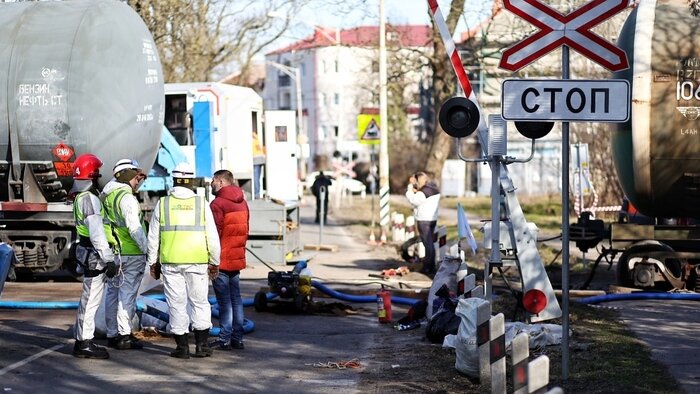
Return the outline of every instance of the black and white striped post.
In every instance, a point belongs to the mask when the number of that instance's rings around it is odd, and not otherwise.
[[[493,394],[506,394],[506,356],[505,333],[505,328],[504,315],[500,313],[489,320],[490,336],[489,348],[490,352],[491,384]]]
[[[532,393],[545,392],[549,381],[549,359],[545,354],[530,362],[529,359],[529,335],[526,333],[521,333],[514,338],[512,344],[512,373],[514,394],[528,394]],[[558,393],[562,392],[560,388],[556,387],[546,393]]]
[[[390,197],[389,192],[389,188],[388,184],[380,186],[380,195],[379,204],[380,208],[379,210],[380,220],[381,234],[380,239],[382,243],[387,243],[387,238],[386,234],[390,218],[390,208],[389,201]]]
[[[479,363],[480,379],[480,383],[484,385],[489,384],[491,377],[490,350],[490,328],[491,308],[490,303],[487,302],[477,307],[477,334],[476,332]]]

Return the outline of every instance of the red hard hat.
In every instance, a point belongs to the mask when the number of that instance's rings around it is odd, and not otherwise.
[[[99,169],[103,164],[101,160],[94,155],[87,153],[88,154],[83,154],[78,157],[73,164],[73,178],[76,180],[91,180],[96,179],[100,177]]]

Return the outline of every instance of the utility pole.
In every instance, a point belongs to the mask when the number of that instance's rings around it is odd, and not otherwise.
[[[380,88],[379,107],[380,105],[380,141],[379,164],[380,188],[379,192],[380,198],[380,215],[381,241],[386,242],[386,234],[389,221],[389,166],[388,143],[388,133],[389,129],[388,125],[387,102],[387,64],[386,41],[386,21],[385,4],[384,0],[379,0],[380,8],[379,68]]]

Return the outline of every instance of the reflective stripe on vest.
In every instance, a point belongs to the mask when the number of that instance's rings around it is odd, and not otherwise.
[[[208,250],[206,240],[205,218],[202,198],[198,196],[185,199],[180,199],[173,196],[168,196],[160,198],[160,250],[159,254],[160,262],[164,264],[206,264],[209,260]]]
[[[106,214],[114,229],[114,233],[120,246],[120,255],[141,255],[146,252],[141,251],[138,245],[131,236],[121,209],[120,204],[124,196],[131,194],[131,187],[125,186],[112,190],[106,197],[104,203]],[[143,228],[142,218],[139,215],[139,222]]]
[[[89,190],[78,194],[75,198],[73,206],[73,211],[77,234],[85,237],[89,237],[89,230],[85,221],[85,215],[80,208],[83,198],[87,197],[90,193]],[[111,245],[116,245],[117,243],[112,231],[111,225],[105,214],[104,206],[100,203],[100,215],[102,220],[107,241]]]

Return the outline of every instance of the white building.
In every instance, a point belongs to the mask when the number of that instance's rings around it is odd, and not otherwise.
[[[378,57],[379,26],[365,26],[342,30],[316,28],[314,35],[267,54],[265,86],[263,93],[265,109],[297,109],[297,87],[301,90],[303,117],[300,144],[308,143],[308,152],[304,152],[304,157],[313,158],[320,155],[330,157],[337,150],[344,153],[357,152],[361,157],[369,152],[369,146],[358,144],[357,117],[361,114],[378,113],[379,90]],[[429,26],[406,25],[402,26],[387,26],[388,70],[395,70],[401,65],[400,56],[408,57],[416,53],[416,48],[421,51],[430,50],[432,33]],[[418,96],[420,84],[426,72],[425,66],[418,66],[403,73],[403,78],[408,82],[404,92],[407,116],[417,118]],[[292,77],[297,67],[299,71],[299,82]],[[313,168],[313,159],[308,165]],[[389,97],[390,105],[393,97]]]

